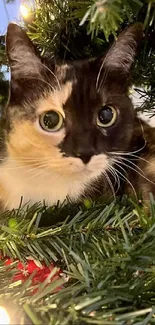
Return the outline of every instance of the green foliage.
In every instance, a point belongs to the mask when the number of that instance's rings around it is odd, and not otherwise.
[[[150,111],[150,115],[154,113],[153,109],[155,104],[154,92],[155,66],[154,54],[155,48],[154,42],[155,34],[155,4],[153,0],[136,0],[132,1],[124,0],[79,0],[81,1],[67,0],[45,0],[47,1],[38,0],[35,11],[26,23],[30,36],[42,52],[42,54],[46,54],[52,57],[54,56],[62,59],[76,59],[97,56],[104,53],[120,31],[129,24],[139,20],[144,23],[145,38],[141,48],[141,53],[138,57],[133,74],[133,83],[137,86],[144,86],[146,90],[143,93],[144,103],[140,109]]]
[[[104,33],[107,41],[112,33],[116,37],[116,33],[119,28],[121,23],[123,23],[127,18],[129,22],[132,22],[135,15],[137,15],[143,4],[142,1],[138,0],[130,2],[128,1],[113,0],[101,1],[94,1],[90,0],[88,1],[80,1],[81,9],[76,10],[77,6],[77,1],[71,1],[69,5],[74,7],[76,11],[72,13],[74,17],[81,20],[80,25],[82,25],[86,22],[88,22],[88,32],[92,34],[92,36],[96,36],[101,29]]]
[[[38,47],[42,54],[53,57],[54,56],[61,59],[79,59],[87,57],[91,57],[100,55],[104,53],[117,35],[125,26],[136,21],[140,21],[144,23],[145,37],[141,50],[141,55],[138,56],[135,69],[133,75],[133,83],[137,86],[145,86],[146,91],[142,95],[145,99],[144,103],[140,109],[150,111],[150,115],[154,113],[153,109],[155,104],[154,93],[155,67],[154,53],[155,49],[154,41],[155,33],[155,5],[154,0],[135,0],[131,1],[125,0],[82,0],[78,1],[72,0],[37,0],[35,3],[35,9],[32,13],[24,22],[29,34],[33,41]]]
[[[51,56],[56,56],[62,59],[75,59],[94,56],[94,54],[98,55],[102,53],[105,42],[103,33],[101,31],[102,37],[97,37],[93,40],[88,34],[85,25],[79,27],[80,20],[74,15],[76,11],[73,5],[72,1],[44,1],[46,2],[41,2],[41,4],[35,12],[35,17],[32,24],[28,24],[29,35],[32,39],[38,46],[42,50],[42,54],[46,53],[46,54]]]
[[[15,259],[16,257],[23,261],[30,255],[40,261],[44,260],[47,264],[52,261],[56,266],[61,268],[70,279],[67,283],[64,278],[57,280],[46,286],[46,283],[32,286],[32,276],[22,285],[20,281],[12,282],[12,277],[17,272],[15,261],[12,265],[12,270],[1,261],[0,272],[0,304],[5,305],[12,318],[12,322],[20,324],[37,324],[65,325],[106,324],[116,325],[131,324],[154,324],[155,305],[154,307],[155,293],[154,277],[155,273],[155,203],[152,198],[149,218],[142,207],[124,198],[120,201],[107,204],[101,201],[94,203],[80,205],[55,206],[47,210],[39,205],[24,209],[20,208],[16,211],[8,212],[0,216],[1,223],[0,232],[0,248],[4,255],[10,256]],[[55,287],[63,285],[61,290],[55,293]],[[49,220],[52,226],[42,226]],[[14,225],[10,227],[10,220],[15,219]],[[31,294],[35,288],[40,288],[35,294]],[[56,267],[53,272],[58,272]]]
[[[9,85],[8,80],[5,79],[5,75],[4,72],[0,66],[0,105],[4,105],[6,102],[8,95],[8,91]]]
[[[146,29],[154,24],[154,17],[155,11],[154,0],[146,1],[136,0],[132,1],[122,0],[102,0],[98,1],[90,0],[77,1],[67,0],[63,1],[59,0],[54,1],[50,0],[42,1],[43,0],[38,0],[36,10],[33,17],[34,18],[32,26],[30,27],[31,31],[31,36],[41,48],[50,52],[53,54],[59,50],[59,47],[63,46],[65,51],[71,52],[71,59],[72,57],[72,53],[77,55],[79,58],[79,52],[71,51],[70,43],[74,42],[76,45],[76,35],[81,34],[84,38],[90,34],[89,43],[91,39],[90,48],[94,42],[101,42],[103,52],[103,42],[107,43],[112,35],[116,37],[117,32],[125,26],[136,21],[136,20],[144,22],[144,26]],[[82,56],[88,55],[83,48],[83,42],[81,45]],[[93,50],[92,55],[96,54]],[[34,28],[35,34],[32,32]]]

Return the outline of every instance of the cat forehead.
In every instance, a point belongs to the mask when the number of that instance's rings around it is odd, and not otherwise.
[[[89,60],[85,59],[85,60],[70,61],[65,64],[55,65],[55,72],[54,70],[55,75],[55,77],[53,73],[51,74],[52,80],[52,82],[54,77],[54,80],[58,87],[58,82],[63,85],[64,84],[69,81],[71,81],[75,84],[73,85],[78,87],[80,85],[83,89],[86,81],[87,85],[89,85],[89,88],[92,84],[95,88],[95,86],[100,68],[102,63],[96,59],[94,60]],[[51,66],[47,64],[48,68]],[[104,71],[104,67],[102,67],[103,72]]]
[[[67,64],[61,65],[56,67],[55,71],[51,77],[55,79],[54,86],[51,83],[51,91],[45,91],[37,103],[36,107],[39,114],[45,111],[51,110],[51,109],[59,111],[60,113],[64,113],[67,109],[73,111],[71,110],[77,111],[90,109],[88,110],[91,111],[91,107],[94,108],[98,103],[99,99],[101,99],[101,94],[97,93],[97,90],[95,86],[95,79],[88,62],[81,62],[81,64],[77,63]]]
[[[59,111],[62,115],[64,115],[64,111],[63,108],[68,99],[71,95],[73,86],[73,82],[71,81],[69,81],[62,85],[59,84],[59,87],[50,92],[45,93],[39,100],[37,103],[36,107],[37,109],[37,113],[40,114],[44,112],[44,111],[55,110]]]
[[[70,120],[78,121],[80,120],[83,124],[83,116],[88,119],[92,119],[94,112],[107,102],[110,98],[115,98],[117,93],[117,103],[123,95],[109,88],[109,83],[105,82],[100,92],[98,92],[96,87],[97,75],[95,68],[89,61],[82,62],[60,65],[56,66],[54,71],[50,70],[50,64],[48,67],[52,80],[49,78],[43,82],[38,78],[37,82],[30,82],[30,86],[25,88],[24,92],[19,93],[20,98],[24,96],[22,101],[16,105],[10,101],[9,116],[16,119],[25,118],[34,121],[37,115],[39,115],[47,111],[55,110],[61,113],[65,117],[66,113]],[[40,92],[40,83],[43,87]],[[53,84],[53,77],[55,81]],[[16,100],[18,95],[16,94]]]

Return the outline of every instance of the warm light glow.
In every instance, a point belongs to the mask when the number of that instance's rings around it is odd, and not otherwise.
[[[0,306],[0,325],[9,325],[10,323],[10,318],[5,308]]]
[[[30,11],[29,7],[23,4],[20,6],[20,12],[23,17],[26,18],[29,16],[30,12]]]

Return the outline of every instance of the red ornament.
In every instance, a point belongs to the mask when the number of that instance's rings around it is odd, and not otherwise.
[[[12,268],[11,265],[13,262],[17,261],[17,265],[16,267],[17,271],[13,277],[11,282],[19,281],[24,282],[28,279],[30,275],[34,273],[34,275],[32,278],[32,285],[36,285],[43,282],[47,279],[48,276],[50,276],[51,272],[55,267],[53,263],[52,263],[48,266],[46,266],[44,262],[42,264],[41,262],[36,260],[31,257],[27,258],[27,263],[25,264],[16,259],[16,260],[11,259],[13,258],[5,258],[4,260],[2,256],[0,256],[0,259],[4,261],[4,265],[6,266],[10,265],[10,268]],[[49,279],[49,283],[58,279],[60,279],[65,276],[60,269],[58,269],[52,278]],[[58,287],[55,291],[56,292],[62,289],[62,287]],[[37,291],[38,289],[34,291],[33,292],[33,293]]]

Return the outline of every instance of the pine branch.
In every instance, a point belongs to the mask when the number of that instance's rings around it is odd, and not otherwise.
[[[18,211],[6,212],[1,218],[0,245],[3,254],[19,258],[23,261],[30,255],[39,260],[45,260],[47,264],[52,261],[63,270],[64,274],[69,275],[69,280],[66,284],[64,279],[56,280],[46,287],[45,285],[37,285],[33,287],[30,279],[25,283],[11,281],[13,274],[17,272],[15,261],[11,271],[1,261],[0,274],[0,301],[8,307],[8,301],[14,305],[14,310],[18,310],[20,304],[20,321],[25,311],[33,324],[124,324],[128,321],[132,324],[141,324],[154,323],[154,307],[152,307],[155,296],[154,291],[155,237],[155,202],[151,197],[151,216],[147,216],[143,207],[137,205],[123,197],[122,201],[114,202],[107,205],[101,202],[73,206],[56,206],[49,209],[36,205],[24,211],[21,207]],[[50,227],[38,227],[40,220],[48,218],[58,218],[57,224]],[[63,284],[63,288],[55,294],[55,288]],[[29,294],[38,287],[40,289],[33,295]],[[13,318],[17,320],[18,316],[16,312]],[[66,218],[67,213],[71,216]],[[66,220],[60,221],[63,217]]]
[[[116,33],[119,28],[121,23],[127,18],[128,18],[129,22],[132,22],[133,18],[133,16],[137,14],[137,13],[143,5],[141,1],[139,0],[133,2],[116,0],[103,0],[99,1],[89,1],[90,3],[83,17],[80,24],[84,24],[87,20],[89,23],[89,31],[93,36],[97,35],[99,30],[103,30],[107,41],[108,41],[110,35],[112,34],[116,37]],[[81,5],[82,7],[82,3],[81,1]]]
[[[32,15],[34,20],[31,24],[25,22],[29,31],[29,35],[42,52],[42,54],[52,57],[54,56],[60,59],[78,59],[103,55],[114,39],[124,27],[136,21],[140,21],[144,23],[145,39],[142,45],[140,55],[138,56],[133,75],[133,84],[137,87],[143,87],[146,89],[145,96],[146,99],[139,109],[142,111],[146,110],[150,112],[151,117],[154,113],[154,84],[155,76],[154,57],[155,17],[155,6],[154,1],[150,0],[146,2],[141,0],[128,1],[124,0],[102,0],[98,1],[90,0],[73,1],[75,0],[63,1],[59,0],[53,1],[49,0],[43,1],[39,0],[36,12]]]

